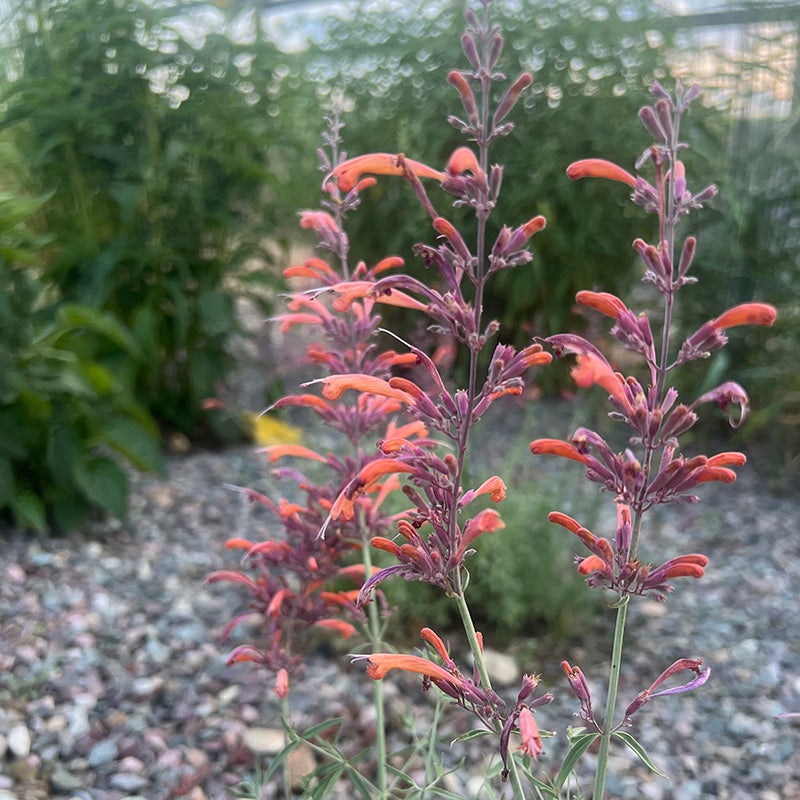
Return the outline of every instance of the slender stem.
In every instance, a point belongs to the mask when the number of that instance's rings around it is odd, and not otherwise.
[[[460,572],[456,579],[457,586],[454,594],[464,630],[466,634],[480,680],[481,686],[487,690],[491,690],[491,684],[475,626],[461,584]],[[509,778],[516,800],[525,800],[525,793],[513,754],[508,759]],[[495,730],[498,734],[502,731],[499,721],[495,720]]]
[[[376,748],[378,796],[379,800],[388,800],[387,785],[387,751],[383,681],[373,681],[373,694],[376,717]],[[377,603],[373,602],[367,605],[368,629],[372,652],[379,652],[381,648],[381,627]],[[364,565],[366,577],[372,574],[372,567],[371,550],[365,524],[363,518],[360,525],[362,533],[362,561]]]
[[[292,788],[292,779],[289,758],[284,758],[282,764],[282,773],[283,791],[284,797],[288,800],[293,797]],[[284,724],[284,746],[288,746],[290,739],[288,729],[290,722],[290,714],[289,699],[288,694],[281,698],[280,704],[282,717]]]
[[[614,636],[611,669],[610,673],[606,706],[595,777],[593,800],[603,800],[604,795],[610,745],[614,719],[622,659],[623,642],[629,596],[625,595],[617,609],[617,615]]]

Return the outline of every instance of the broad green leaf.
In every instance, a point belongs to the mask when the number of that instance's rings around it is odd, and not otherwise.
[[[31,491],[22,491],[11,500],[10,505],[16,526],[23,528],[43,532],[47,530],[47,520],[45,507],[41,499]]]
[[[11,463],[9,459],[0,456],[0,508],[5,508],[14,496],[14,477]]]
[[[156,437],[151,432],[133,420],[118,418],[111,421],[104,430],[97,438],[123,456],[138,470],[163,474],[165,470],[165,461]]]
[[[47,500],[48,507],[50,508],[54,526],[57,531],[71,531],[77,528],[83,521],[92,507],[75,489],[74,483],[70,483],[65,487],[60,487],[48,493]]]
[[[622,740],[652,772],[664,778],[669,778],[666,774],[657,768],[638,740],[629,733],[622,731],[615,731],[614,736]]]
[[[90,501],[120,519],[124,519],[127,513],[128,497],[128,482],[124,471],[115,460],[102,456],[87,457],[79,461],[75,473],[76,484]]]
[[[55,485],[72,483],[74,473],[79,453],[79,438],[74,428],[63,422],[59,422],[48,428],[46,451],[47,463]]]
[[[580,759],[592,744],[601,734],[598,732],[579,734],[572,740],[570,748],[563,761],[555,782],[556,788],[560,790],[574,769]]]

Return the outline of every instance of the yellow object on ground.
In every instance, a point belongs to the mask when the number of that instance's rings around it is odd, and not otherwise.
[[[268,414],[259,415],[253,412],[246,412],[244,416],[247,422],[250,434],[255,443],[264,446],[278,444],[295,444],[302,442],[302,432],[300,428],[286,423]]]

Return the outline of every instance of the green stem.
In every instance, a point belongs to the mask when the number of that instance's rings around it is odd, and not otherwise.
[[[615,713],[618,687],[621,669],[624,632],[625,628],[629,596],[625,595],[622,599],[617,609],[617,615],[613,642],[612,659],[605,713],[595,776],[593,800],[603,800],[605,787],[611,738]]]
[[[483,656],[478,637],[464,593],[461,583],[461,576],[459,571],[456,579],[457,585],[454,594],[463,626],[480,680],[480,686],[487,690],[491,690],[491,683]],[[513,754],[509,754],[507,762],[510,782],[513,790],[515,800],[525,800],[524,790]],[[495,720],[495,731],[499,734],[501,730],[501,724]]]
[[[373,681],[374,701],[376,716],[376,745],[378,800],[388,800],[387,785],[387,749],[385,725],[385,708],[383,686],[383,681]],[[369,638],[372,646],[372,652],[379,652],[381,648],[381,626],[376,602],[368,604],[367,609]],[[372,563],[370,546],[366,529],[362,521],[362,559],[365,569],[365,575],[369,576],[372,572]]]
[[[282,771],[283,791],[284,797],[288,800],[292,799],[292,780],[289,759],[284,757],[282,764]],[[287,695],[281,698],[281,711],[284,727],[284,746],[288,746],[290,739],[288,731],[290,716],[289,697]]]

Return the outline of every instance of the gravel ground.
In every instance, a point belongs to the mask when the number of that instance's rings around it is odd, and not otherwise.
[[[100,800],[190,798],[225,798],[252,769],[251,745],[269,752],[281,723],[271,691],[251,664],[227,668],[218,633],[243,598],[228,588],[201,585],[207,572],[233,564],[221,546],[228,535],[267,536],[270,518],[223,487],[225,483],[265,486],[265,466],[249,447],[217,453],[200,452],[171,459],[169,479],[135,476],[130,518],[126,523],[96,522],[69,539],[50,539],[5,532],[0,539],[0,800],[58,797]],[[730,488],[709,487],[700,505],[673,509],[654,518],[652,533],[667,554],[702,549],[712,562],[702,582],[685,582],[666,604],[632,603],[620,697],[624,704],[678,656],[702,655],[714,671],[708,683],[694,694],[656,700],[640,713],[635,731],[670,781],[650,774],[615,750],[608,792],[612,798],[759,800],[800,800],[800,723],[776,715],[800,708],[800,619],[796,613],[800,555],[797,502],[768,495],[752,467]],[[320,653],[309,661],[306,679],[291,695],[298,726],[341,714],[352,719],[350,730],[357,742],[369,743],[372,719],[366,678],[344,658]],[[548,663],[518,665],[525,671],[543,672],[557,700],[537,713],[541,727],[563,731],[576,707],[557,665],[563,657],[581,664],[602,708],[603,655],[592,641],[607,641],[603,626],[580,646],[551,656]],[[445,784],[460,796],[475,796],[487,767],[477,743],[471,743],[444,751],[445,760],[466,763]],[[424,731],[432,697],[419,693],[414,682],[386,683],[392,721],[409,720]],[[547,740],[542,769],[552,769],[563,746],[563,738]],[[445,713],[443,728],[449,740],[466,723],[463,713]],[[276,787],[264,787],[263,798],[276,797]]]

